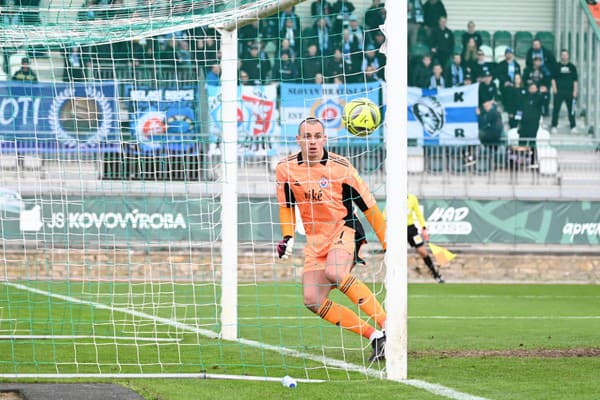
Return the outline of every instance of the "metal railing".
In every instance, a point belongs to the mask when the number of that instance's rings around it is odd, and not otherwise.
[[[585,118],[588,132],[594,134],[595,138],[600,138],[600,75],[597,70],[600,63],[600,28],[594,19],[585,0],[574,1],[570,0],[557,0],[555,4],[556,10],[556,28],[555,32],[557,49],[566,48],[570,53],[571,59],[578,69],[579,75],[579,86],[580,90],[578,102]]]

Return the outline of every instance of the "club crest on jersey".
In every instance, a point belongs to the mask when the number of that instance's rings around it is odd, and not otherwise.
[[[325,188],[327,188],[329,184],[329,182],[326,177],[322,177],[319,182],[319,186],[324,189]]]

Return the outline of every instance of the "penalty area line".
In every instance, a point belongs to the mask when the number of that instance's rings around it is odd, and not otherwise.
[[[72,303],[86,305],[99,309],[126,314],[139,317],[211,338],[219,338],[219,333],[185,324],[165,318],[155,316],[142,312],[126,308],[113,307],[108,305],[29,287],[25,285],[3,281],[2,284],[14,288]],[[255,348],[272,351],[280,354],[302,359],[306,359],[332,367],[336,367],[347,371],[359,373],[369,377],[385,379],[384,371],[377,370],[325,356],[320,356],[303,352],[280,346],[271,345],[253,340],[238,338],[236,342]],[[457,391],[442,385],[434,384],[424,381],[411,379],[397,382],[427,391],[440,396],[455,400],[488,400],[484,398]]]

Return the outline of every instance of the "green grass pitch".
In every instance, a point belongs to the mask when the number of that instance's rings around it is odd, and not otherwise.
[[[429,392],[399,383],[383,381],[357,372],[348,372],[334,366],[325,367],[319,358],[326,357],[362,367],[369,354],[368,342],[314,317],[302,305],[301,286],[290,282],[239,285],[239,336],[250,343],[227,342],[205,336],[219,331],[218,287],[212,284],[162,283],[78,283],[22,281],[0,284],[0,373],[205,373],[281,377],[287,374],[299,378],[326,379],[326,383],[301,384],[295,389],[287,389],[274,382],[221,381],[188,379],[145,379],[115,380],[139,391],[146,399],[192,399],[205,398],[240,399],[290,398],[299,399],[329,399],[333,396],[350,399],[397,398],[425,399],[443,398]],[[597,399],[600,365],[600,285],[554,285],[414,284],[409,286],[409,379],[417,379],[488,399]],[[350,306],[340,295],[334,298]]]

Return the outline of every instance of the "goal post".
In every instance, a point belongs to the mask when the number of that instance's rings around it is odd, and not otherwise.
[[[393,380],[406,380],[408,371],[408,317],[407,308],[408,304],[407,283],[407,243],[406,218],[408,185],[407,184],[407,95],[407,71],[406,64],[407,56],[406,39],[407,35],[406,24],[392,21],[407,21],[406,2],[388,1],[386,5],[388,15],[385,26],[387,66],[396,73],[387,75],[387,97],[384,101],[388,110],[394,110],[386,113],[386,145],[387,149],[386,167],[387,171],[395,171],[394,178],[386,181],[387,236],[388,248],[385,255],[386,271],[385,284],[387,289],[385,302],[388,314],[392,316],[385,325],[389,339],[386,351],[387,378]]]

